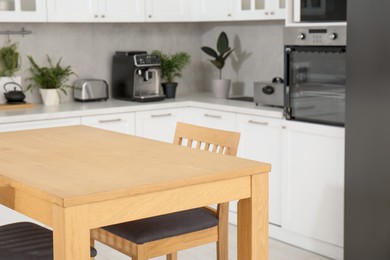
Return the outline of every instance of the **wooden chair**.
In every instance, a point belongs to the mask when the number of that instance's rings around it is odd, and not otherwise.
[[[30,222],[19,222],[6,225],[0,226],[0,260],[53,260],[53,240],[52,231]],[[96,250],[91,247],[91,259],[96,256]]]
[[[91,233],[91,239],[99,241],[129,256],[134,260],[144,260],[162,255],[166,255],[168,260],[176,260],[178,251],[205,244],[217,242],[217,256],[218,260],[228,260],[228,217],[229,203],[227,202],[218,205],[216,210],[209,207],[193,209],[150,218],[115,225],[93,230]],[[192,148],[206,150],[211,152],[235,156],[237,152],[240,137],[239,133],[224,131],[191,125],[179,122],[177,125],[174,140],[174,144],[185,146]]]

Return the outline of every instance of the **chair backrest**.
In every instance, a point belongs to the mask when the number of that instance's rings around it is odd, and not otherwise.
[[[209,128],[178,122],[176,128],[175,135],[173,143],[179,145],[208,151],[212,152],[217,153],[236,156],[240,138],[240,133]]]

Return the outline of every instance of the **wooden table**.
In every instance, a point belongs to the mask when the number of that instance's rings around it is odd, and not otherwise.
[[[53,228],[55,260],[78,260],[89,259],[90,230],[99,227],[182,210],[239,199],[238,214],[238,260],[268,260],[268,174],[271,165],[263,163],[201,151],[150,140],[82,126],[73,126],[47,129],[0,133],[0,203],[37,220]]]

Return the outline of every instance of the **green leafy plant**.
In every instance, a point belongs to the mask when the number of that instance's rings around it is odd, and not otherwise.
[[[31,66],[29,70],[33,76],[27,79],[35,84],[30,84],[27,88],[28,91],[34,88],[40,89],[55,89],[60,90],[67,95],[66,88],[72,87],[64,84],[69,78],[71,75],[75,75],[70,66],[62,67],[60,63],[62,59],[61,57],[55,65],[54,65],[50,57],[47,55],[47,59],[49,66],[47,67],[40,67],[34,60],[32,56],[28,56]]]
[[[18,51],[17,50],[17,44],[15,43],[1,48],[0,51],[0,77],[10,77],[14,76],[15,72],[19,70],[20,68],[20,56]]]
[[[181,77],[181,72],[184,67],[188,64],[190,60],[190,56],[188,53],[184,52],[178,52],[174,54],[170,55],[169,55],[157,50],[156,50],[151,53],[154,55],[160,56],[159,57],[161,61],[161,70],[162,78],[167,80],[165,81],[169,83],[175,82],[174,81],[176,77]]]
[[[214,60],[210,60],[211,63],[216,66],[219,70],[219,78],[222,79],[222,69],[224,68],[226,59],[227,59],[234,50],[230,47],[229,46],[229,41],[227,36],[225,32],[221,32],[221,33],[218,38],[217,43],[217,51],[209,47],[205,46],[201,47],[202,52],[203,51],[210,56],[214,58]]]

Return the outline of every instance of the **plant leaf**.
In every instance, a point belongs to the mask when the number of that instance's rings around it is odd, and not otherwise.
[[[209,47],[203,46],[205,47],[201,47],[201,50],[205,52],[207,54],[215,58],[219,57],[218,56],[217,52],[211,48]]]
[[[225,53],[223,55],[223,59],[226,60],[234,50],[235,49],[230,49],[229,47],[229,50]]]
[[[225,32],[221,32],[221,34],[219,36],[217,43],[217,49],[220,54],[222,54],[228,51],[229,47],[229,41],[227,36]]]

